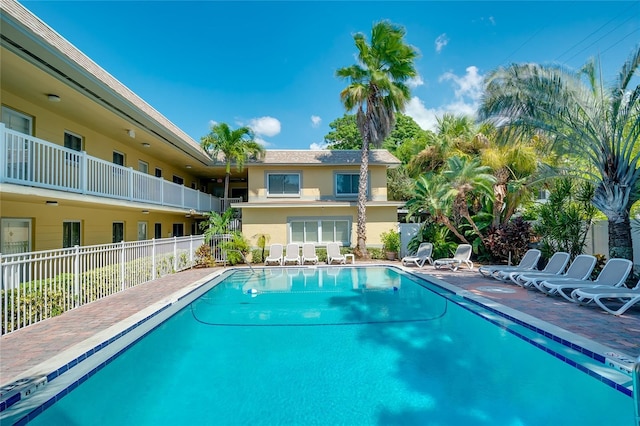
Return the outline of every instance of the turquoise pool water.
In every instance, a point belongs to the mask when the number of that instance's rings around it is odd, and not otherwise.
[[[634,421],[633,399],[506,331],[508,321],[499,327],[460,305],[463,299],[393,268],[276,268],[249,273],[238,270],[162,324],[32,421],[34,425],[358,425],[628,425]],[[576,363],[595,363],[575,353]]]

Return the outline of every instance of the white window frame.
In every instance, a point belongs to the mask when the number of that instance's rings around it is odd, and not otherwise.
[[[126,165],[126,155],[123,153],[119,151],[114,150],[113,153],[112,157],[113,161],[113,164],[119,165],[123,167],[127,166]],[[120,164],[115,161],[115,156],[118,155],[122,157],[122,164]]]
[[[149,172],[149,163],[142,160],[138,160],[138,171],[142,172],[140,173],[148,174]]]
[[[265,185],[268,197],[276,197],[285,198],[300,197],[301,193],[302,181],[302,174],[299,172],[281,171],[276,172],[267,172],[265,178]],[[269,181],[270,177],[275,175],[296,175],[298,178],[298,191],[295,193],[273,193],[270,188]]]
[[[32,232],[32,219],[24,218],[0,218],[0,248],[3,254],[9,254],[27,252],[32,252],[32,241],[33,237]],[[28,237],[26,243],[20,242],[19,243],[24,245],[26,249],[25,251],[15,251],[14,248],[19,246],[11,247],[5,244],[5,239],[8,239],[6,234],[8,227],[12,222],[16,224],[16,222],[27,225],[27,231]],[[9,235],[10,238],[13,235]]]
[[[287,219],[288,237],[288,243],[297,243],[301,244],[307,242],[312,242],[316,244],[323,245],[330,242],[337,242],[344,246],[351,246],[352,219],[349,217],[296,217]],[[303,241],[294,241],[292,227],[294,223],[298,223],[300,222],[308,223],[313,222],[317,222],[317,229],[318,241],[308,240],[307,237],[307,231],[306,224],[303,228]],[[346,222],[347,226],[347,240],[336,241],[335,236],[335,222]],[[333,233],[334,237],[331,241],[323,240],[323,233],[322,222],[334,222],[334,226]]]
[[[148,222],[146,221],[138,221],[137,226],[137,237],[138,241],[144,241],[148,239]]]
[[[65,130],[64,133],[64,140],[65,148],[71,149],[78,152],[82,152],[84,147],[84,137],[71,131]],[[67,140],[67,135],[68,135],[80,141],[80,146],[78,150],[74,147],[67,146],[66,142]]]
[[[71,243],[71,245],[65,245],[65,228],[66,224],[70,224],[77,225],[77,240],[78,244],[76,245],[82,245],[82,228],[81,221],[79,220],[66,220],[64,221],[63,222],[63,236],[62,247],[65,248],[74,247],[76,244]],[[70,240],[73,240],[73,235],[72,235]],[[72,234],[73,234],[73,226],[71,230],[72,232]]]
[[[334,185],[334,194],[336,198],[346,198],[353,199],[357,198],[358,194],[358,187],[355,188],[355,192],[351,193],[338,193],[338,176],[343,175],[358,176],[358,180],[360,175],[359,171],[334,171],[333,183]],[[371,181],[371,177],[368,173],[367,186],[367,197],[369,197],[370,190],[369,189]]]
[[[7,128],[13,130],[23,133],[23,129],[17,129],[12,123],[11,117],[15,117],[20,118],[26,120],[29,128],[27,134],[33,136],[34,125],[33,127],[34,117],[18,111],[14,109],[4,105],[2,105],[1,110],[1,122],[4,123]]]

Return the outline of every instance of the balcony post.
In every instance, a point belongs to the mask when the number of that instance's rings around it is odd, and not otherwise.
[[[80,171],[79,169],[80,177],[80,190],[82,194],[87,194],[88,186],[88,157],[86,151],[82,151],[80,155]]]
[[[134,201],[134,189],[133,185],[134,185],[133,177],[133,173],[134,169],[130,166],[128,169],[128,197],[130,201]]]
[[[6,138],[7,136],[5,132],[5,127],[4,123],[0,123],[0,182],[4,182],[6,178],[7,168],[6,159],[8,156]]]

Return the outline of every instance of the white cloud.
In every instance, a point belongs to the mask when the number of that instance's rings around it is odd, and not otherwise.
[[[495,18],[492,16],[491,16],[487,19],[489,20],[491,24],[495,26],[496,25]]]
[[[416,75],[418,76],[408,79],[406,83],[408,87],[413,88],[415,88],[424,85],[424,82],[421,76],[420,75]]]
[[[313,151],[319,150],[323,150],[327,149],[328,145],[328,143],[317,143],[315,142],[310,144],[309,149]]]
[[[435,130],[437,126],[437,118],[446,113],[457,115],[466,115],[475,116],[479,105],[480,99],[483,93],[484,83],[484,77],[478,71],[477,67],[473,66],[469,66],[466,70],[465,75],[460,77],[451,72],[447,72],[439,78],[439,82],[452,82],[454,89],[454,101],[437,108],[427,108],[419,97],[413,97],[406,106],[405,113],[409,116],[413,118],[420,127],[426,130]]]
[[[436,38],[435,43],[435,49],[437,53],[440,53],[443,48],[449,43],[449,39],[446,34],[447,33],[443,33]]]
[[[260,135],[270,137],[274,136],[280,133],[281,129],[281,124],[279,120],[275,118],[267,116],[256,118],[249,120],[248,126],[254,131],[256,135]]]
[[[271,147],[273,144],[257,136],[255,138],[254,136],[254,141],[266,148]]]
[[[322,120],[321,117],[314,115],[312,115],[311,118],[311,124],[313,128],[318,128],[321,123]]]

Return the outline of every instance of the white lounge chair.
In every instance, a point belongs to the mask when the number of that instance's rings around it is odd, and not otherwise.
[[[301,264],[301,260],[299,252],[300,250],[298,243],[289,243],[286,247],[286,252],[283,261],[283,265],[290,263]]]
[[[404,266],[408,266],[410,264],[414,264],[418,267],[422,268],[427,261],[429,264],[433,265],[433,260],[431,257],[433,249],[433,244],[428,242],[424,242],[419,245],[417,252],[413,255],[403,257],[401,261]]]
[[[564,298],[575,303],[571,296],[571,292],[575,289],[603,286],[619,287],[623,285],[632,268],[632,261],[625,259],[615,258],[607,261],[607,262],[595,280],[557,280],[549,279],[542,281],[538,287],[541,291],[549,295],[559,294]]]
[[[594,302],[605,311],[614,315],[621,315],[634,305],[640,302],[640,280],[635,287],[631,289],[624,287],[605,287],[579,288],[574,290],[571,294],[572,299],[579,304],[585,305]],[[605,304],[605,300],[611,303],[613,298],[618,305],[622,303],[617,309],[610,307]]]
[[[542,273],[552,277],[552,276],[560,274],[564,271],[570,259],[570,254],[566,252],[555,252],[543,269],[536,273]],[[515,277],[531,271],[529,270],[524,271],[520,270],[510,271],[512,270],[505,271],[499,270],[495,272],[493,276],[502,281],[514,281]]]
[[[452,258],[444,258],[435,260],[433,264],[436,269],[440,269],[442,267],[447,267],[455,271],[464,263],[469,269],[473,269],[473,263],[470,258],[472,251],[472,246],[468,244],[459,244]]]
[[[269,253],[264,262],[266,266],[272,263],[276,263],[279,265],[283,265],[283,244],[275,243],[270,245]]]
[[[337,262],[340,264],[346,264],[346,257],[340,253],[340,248],[338,243],[332,242],[327,244],[327,264],[331,264]]]
[[[316,252],[314,243],[304,243],[302,247],[302,257],[301,262],[303,265],[308,262],[315,264],[319,263],[318,262],[318,257]]]
[[[524,288],[537,287],[539,283],[547,279],[559,280],[560,279],[575,279],[582,280],[587,279],[590,275],[598,260],[593,255],[578,255],[563,274],[549,274],[541,271],[539,272],[534,271],[530,272],[520,273],[511,277],[512,281]]]
[[[478,270],[483,276],[490,276],[496,278],[495,274],[499,271],[507,272],[522,271],[520,272],[535,270],[536,267],[541,254],[540,250],[534,249],[529,249],[522,258],[519,264],[514,266],[504,265],[484,265],[479,267]]]

